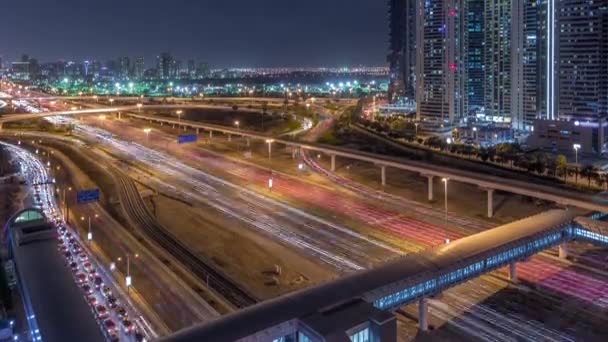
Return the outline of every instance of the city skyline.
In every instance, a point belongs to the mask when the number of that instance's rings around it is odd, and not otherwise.
[[[237,0],[222,2],[216,1],[198,4],[181,1],[179,5],[169,6],[159,0],[119,2],[113,0],[93,5],[69,0],[60,6],[39,0],[33,0],[26,3],[4,3],[0,5],[0,11],[11,14],[0,23],[0,38],[4,42],[0,54],[5,62],[16,60],[24,53],[43,61],[96,59],[104,61],[122,56],[143,56],[148,66],[161,53],[166,51],[183,60],[192,59],[204,61],[218,67],[261,67],[379,65],[384,65],[386,57],[386,6],[385,2],[365,1],[348,2],[341,0],[327,3],[316,0],[300,4],[289,4],[274,0],[265,1],[263,5]],[[348,15],[344,15],[344,8],[348,8]]]

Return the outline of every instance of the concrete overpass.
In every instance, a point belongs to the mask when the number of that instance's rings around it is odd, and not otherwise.
[[[217,320],[178,332],[162,340],[168,342],[195,341],[241,341],[300,341],[321,342],[348,341],[358,334],[370,336],[369,340],[380,342],[396,341],[395,317],[390,313],[403,305],[418,302],[420,330],[427,331],[427,300],[449,288],[508,265],[511,282],[517,282],[517,263],[548,248],[559,246],[559,257],[566,258],[568,251],[568,241],[581,240],[608,247],[608,230],[589,230],[577,222],[576,211],[556,209],[454,241],[417,254],[408,255],[374,269],[360,272],[328,283],[282,296],[225,316]]]
[[[251,139],[267,141],[269,157],[272,152],[272,144],[276,143],[292,147],[294,152],[301,149],[323,153],[331,157],[331,170],[335,171],[335,158],[340,157],[367,162],[378,165],[381,171],[381,183],[386,186],[386,168],[390,167],[420,174],[428,179],[428,199],[432,201],[434,196],[433,181],[434,177],[444,178],[454,181],[475,185],[487,193],[487,211],[488,217],[493,217],[493,192],[498,190],[553,202],[565,206],[572,206],[598,212],[608,212],[608,202],[598,202],[593,195],[551,186],[498,177],[469,171],[435,165],[428,163],[400,158],[381,155],[333,146],[280,139],[258,133],[214,125],[134,113],[128,113],[131,117],[161,124],[167,124],[194,130],[198,133],[202,131],[208,131],[211,137],[214,131],[229,135],[244,136]]]
[[[332,172],[335,168],[335,159],[339,157],[367,162],[376,165],[380,168],[382,185],[387,185],[386,168],[390,167],[415,173],[427,178],[428,182],[428,199],[433,200],[434,196],[433,181],[435,177],[474,185],[487,192],[487,217],[493,217],[493,192],[497,190],[543,200],[556,203],[563,206],[571,206],[598,212],[608,212],[608,201],[598,200],[594,195],[547,185],[505,178],[464,170],[436,165],[424,162],[376,154],[338,147],[312,143],[306,143],[278,138],[254,132],[229,127],[164,117],[139,114],[138,110],[192,108],[185,105],[142,105],[141,108],[135,105],[105,108],[9,115],[0,118],[0,130],[3,123],[59,115],[80,115],[110,113],[121,113],[137,119],[145,120],[151,123],[155,122],[162,125],[166,124],[185,129],[191,129],[199,133],[206,131],[212,137],[214,131],[231,136],[241,136],[251,139],[265,141],[268,145],[268,153],[271,157],[273,144],[281,144],[292,148],[294,158],[299,150],[308,150],[330,155]],[[202,107],[207,105],[192,105]]]

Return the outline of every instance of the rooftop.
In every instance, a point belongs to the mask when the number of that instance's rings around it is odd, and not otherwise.
[[[58,250],[56,238],[33,240],[19,245],[13,240],[13,255],[22,288],[30,299],[40,331],[42,339],[49,342],[80,341],[94,342],[105,341],[100,328],[97,324],[93,313],[85,299],[84,293],[76,284],[65,260]],[[20,218],[23,223],[41,220],[38,216],[31,212],[26,211],[11,221],[14,222]],[[49,224],[43,220],[39,229],[49,228]],[[36,228],[28,225],[28,229]],[[15,229],[9,225],[9,229]]]

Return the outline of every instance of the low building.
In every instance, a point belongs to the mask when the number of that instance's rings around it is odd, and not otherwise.
[[[484,125],[474,124],[476,125],[461,126],[453,130],[454,137],[462,142],[475,145],[484,146],[492,146],[492,145],[514,141],[514,130],[506,125],[498,125],[490,124]]]
[[[599,154],[605,151],[606,136],[608,136],[608,123],[604,120],[597,122],[591,122],[571,120],[550,120],[538,119],[534,121],[534,128],[532,133],[527,142],[528,147],[533,148],[545,149],[550,151],[570,154],[574,151],[574,146],[578,146],[578,153],[587,154]]]

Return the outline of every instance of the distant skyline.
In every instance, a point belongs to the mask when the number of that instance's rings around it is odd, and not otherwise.
[[[253,1],[249,0],[208,0],[204,1],[186,0],[116,0],[96,1],[74,0],[25,0],[0,2],[0,11],[4,14],[0,23],[0,54],[5,62],[17,60],[24,52],[44,63],[61,59],[72,60],[98,59],[102,62],[122,56],[144,56],[147,67],[153,65],[156,56],[165,51],[184,61],[191,59],[208,62],[211,67],[264,67],[386,65],[387,33],[386,1],[368,0],[310,0],[303,2],[276,0]]]

